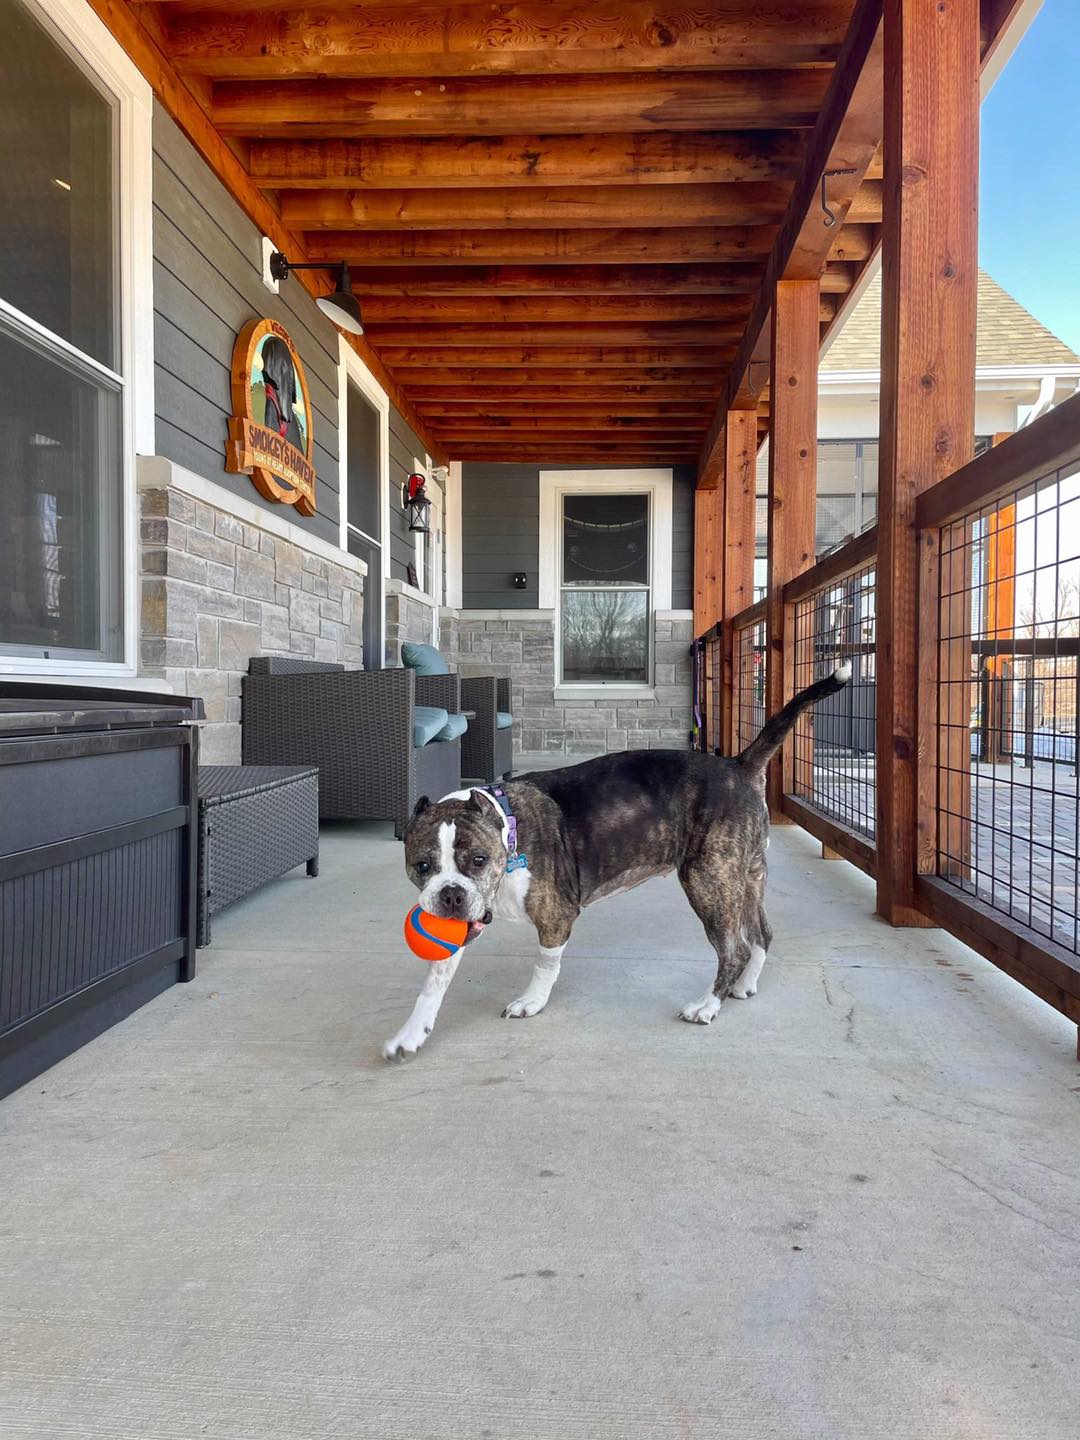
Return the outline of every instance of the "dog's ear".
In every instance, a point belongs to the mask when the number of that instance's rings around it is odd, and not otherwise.
[[[469,808],[479,813],[483,814],[487,812],[487,808],[481,799],[480,794],[476,789],[470,791],[469,803]]]
[[[430,801],[428,796],[424,795],[418,798],[413,811],[412,818],[414,820],[420,817],[430,806]]]

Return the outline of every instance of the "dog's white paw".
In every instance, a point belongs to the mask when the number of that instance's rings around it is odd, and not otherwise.
[[[431,1032],[431,1027],[410,1018],[397,1034],[385,1043],[382,1051],[384,1059],[391,1060],[398,1059],[416,1053],[424,1044]]]
[[[502,1011],[502,1018],[526,1018],[534,1016],[542,1011],[547,1003],[547,997],[542,998],[531,996],[526,993],[508,1004]]]
[[[690,1023],[709,1025],[721,1008],[721,1000],[714,994],[710,992],[685,1006],[680,1012],[680,1018]]]
[[[757,994],[757,988],[756,984],[734,988],[731,992],[731,997],[739,999],[747,999]]]

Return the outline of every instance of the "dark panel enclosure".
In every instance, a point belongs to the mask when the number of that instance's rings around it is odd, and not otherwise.
[[[89,1040],[176,981],[194,974],[196,828],[194,719],[202,715],[201,701],[170,696],[9,682],[0,686],[0,1095],[8,1093]]]

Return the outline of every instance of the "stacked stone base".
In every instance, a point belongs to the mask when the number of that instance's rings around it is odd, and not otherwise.
[[[689,612],[658,612],[654,620],[654,681],[650,694],[637,698],[567,698],[565,691],[556,696],[554,614],[549,611],[443,611],[441,648],[454,667],[465,673],[502,675],[510,677],[515,721],[515,754],[553,753],[579,757],[610,751],[647,748],[684,749],[690,746],[692,671],[690,656],[692,616]]]
[[[363,660],[363,578],[353,567],[333,563],[169,486],[141,490],[141,615],[140,674],[163,679],[174,691],[203,697],[208,721],[201,738],[201,756],[205,763],[239,763],[241,754],[241,681],[252,655],[270,654],[336,661],[359,667]]]

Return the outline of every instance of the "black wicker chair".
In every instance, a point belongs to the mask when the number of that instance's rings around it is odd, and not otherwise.
[[[463,708],[473,713],[468,729],[462,740],[462,775],[468,779],[479,779],[490,785],[510,775],[513,764],[513,732],[512,727],[499,728],[498,714],[510,714],[510,679],[491,676],[476,677],[460,676],[461,699]]]
[[[400,838],[419,796],[426,794],[435,799],[459,788],[461,781],[461,739],[413,744],[414,706],[427,704],[455,713],[462,711],[458,675],[419,677],[409,670],[356,671],[335,664],[280,657],[253,657],[243,681],[242,748],[244,765],[317,765],[319,769],[319,812],[321,818],[391,819]]]

